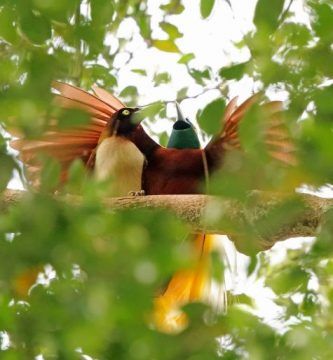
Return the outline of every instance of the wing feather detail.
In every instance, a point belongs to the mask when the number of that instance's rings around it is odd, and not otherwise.
[[[224,114],[224,118],[223,116],[224,123],[228,118],[232,117],[231,116],[237,108],[237,106],[238,96],[236,97],[234,97],[227,105]]]
[[[99,99],[100,99],[111,106],[112,105],[114,109],[118,109],[126,106],[125,105],[125,104],[120,101],[120,100],[110,93],[105,90],[94,85],[92,88],[93,91]]]
[[[81,159],[87,168],[91,168],[95,150],[100,140],[104,135],[108,124],[113,114],[117,111],[125,106],[122,102],[115,97],[104,90],[98,88],[94,95],[74,86],[59,82],[53,82],[52,87],[60,93],[54,95],[54,101],[57,106],[64,109],[79,109],[84,111],[89,114],[89,123],[82,125],[77,125],[66,128],[60,128],[57,119],[53,118],[49,121],[49,125],[45,132],[39,137],[35,139],[29,139],[24,137],[19,130],[14,128],[8,130],[12,135],[18,139],[11,141],[10,146],[19,152],[19,157],[26,166],[26,176],[29,182],[34,186],[39,186],[40,176],[42,168],[42,155],[50,156],[58,161],[61,166],[61,182],[65,182],[68,176],[68,170],[72,162],[76,159]]]
[[[264,129],[264,141],[270,156],[275,159],[289,165],[296,165],[295,155],[296,151],[285,123],[282,115],[283,109],[283,103],[280,101],[271,101],[260,105],[260,110],[264,117],[263,123]],[[234,149],[241,150],[241,145],[239,137],[239,125],[253,105],[258,103],[260,99],[260,94],[256,94],[244,101],[240,106],[236,106],[237,98],[233,98],[229,103],[226,108],[223,119],[223,127],[219,134],[210,141],[205,150],[214,163],[223,157],[225,152]]]
[[[107,121],[115,111],[111,110],[106,110],[96,105],[91,105],[82,101],[76,99],[72,99],[61,95],[54,94],[54,101],[55,105],[65,109],[79,109],[85,111],[95,117],[96,120]]]
[[[90,93],[82,89],[69,84],[56,81],[52,82],[52,87],[59,91],[62,96],[90,105],[92,107],[101,108],[105,110],[106,112],[111,111],[111,113],[115,112],[120,108],[125,106],[119,101],[119,106],[115,106],[112,101],[111,103],[106,102],[101,98]],[[111,94],[110,97],[115,99]]]

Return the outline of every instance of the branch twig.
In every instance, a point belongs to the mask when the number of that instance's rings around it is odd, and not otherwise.
[[[182,98],[176,98],[172,100],[163,100],[153,101],[153,102],[142,105],[140,106],[142,107],[146,107],[154,105],[162,102],[166,104],[173,103],[176,101],[179,103],[184,100],[191,99],[195,99],[207,93],[207,92],[220,89],[222,85],[223,84],[219,83],[214,86],[204,88],[198,93],[194,95],[188,96],[186,96]]]
[[[280,18],[278,22],[277,28],[283,23],[287,16],[292,4],[293,4],[294,0],[290,0],[288,5],[284,12],[282,13]]]

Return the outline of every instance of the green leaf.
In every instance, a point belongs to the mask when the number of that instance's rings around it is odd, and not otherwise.
[[[133,96],[137,96],[138,94],[137,88],[134,86],[128,86],[122,90],[120,94],[120,96],[124,97]]]
[[[42,169],[41,174],[41,189],[48,192],[49,191],[54,191],[57,187],[59,184],[61,170],[60,163],[53,158],[51,158],[45,157],[44,160]]]
[[[90,2],[91,8],[91,15],[93,23],[98,24],[99,26],[110,23],[112,22],[112,18],[115,10],[113,2],[109,0],[100,0],[96,1],[92,1]]]
[[[5,8],[0,8],[0,38],[2,38],[11,43],[16,43],[16,42],[18,38],[17,32],[15,26],[14,27],[15,16],[14,12],[11,9],[3,7]]]
[[[165,147],[166,147],[169,139],[169,135],[168,133],[164,131],[165,132],[162,132],[159,136],[159,141],[160,145],[164,146]]]
[[[138,17],[137,21],[140,31],[140,33],[144,39],[151,39],[151,31],[152,33],[151,26],[151,17],[145,14],[140,14],[139,19]]]
[[[185,99],[187,97],[188,87],[183,87],[185,88],[181,88],[177,93],[177,100],[180,101],[183,99]]]
[[[254,299],[243,293],[241,294],[237,294],[236,300],[237,298],[237,303],[242,304],[244,304],[253,307],[255,304]]]
[[[130,106],[134,106],[137,104],[138,92],[137,88],[134,86],[128,86],[122,90],[120,94],[120,97],[124,98],[125,102]]]
[[[97,82],[99,82],[101,87],[107,88],[111,88],[117,85],[117,80],[115,76],[110,73],[110,68],[108,68],[98,64],[95,64],[88,67],[88,66],[83,69],[83,72],[82,77],[88,80],[89,87],[93,84]]]
[[[48,18],[54,20],[64,23],[67,23],[69,19],[73,16],[77,5],[75,1],[61,0],[52,0],[47,1],[43,0],[33,0],[34,9],[38,10],[42,14]],[[92,2],[92,6],[95,2]]]
[[[169,40],[153,40],[152,43],[153,46],[162,51],[174,53],[179,53],[179,49],[175,43],[173,41]]]
[[[249,277],[255,270],[258,263],[258,260],[257,256],[253,255],[251,256],[250,257],[250,261],[247,268],[247,273]]]
[[[82,193],[83,189],[83,185],[87,178],[87,174],[86,171],[85,166],[81,159],[75,159],[71,164],[68,171],[68,182],[66,185],[68,192],[73,193]]]
[[[210,73],[208,69],[203,70],[191,69],[190,70],[189,74],[194,78],[197,83],[201,85],[205,85],[204,79],[210,79]]]
[[[326,41],[333,41],[332,27],[333,15],[333,11],[332,7],[328,4],[321,4],[317,2],[311,4],[312,9],[314,10],[315,16],[315,20],[313,26],[314,29],[317,35]]]
[[[161,84],[165,84],[170,82],[171,81],[171,77],[169,73],[165,72],[161,73],[155,74],[154,79],[155,86],[157,86]]]
[[[138,112],[136,118],[138,121],[142,121],[143,119],[148,118],[151,120],[155,120],[158,115],[160,112],[165,106],[165,105],[162,101],[158,101],[160,102],[157,102],[145,107]]]
[[[221,262],[221,257],[219,253],[217,251],[213,251],[211,254],[211,271],[213,279],[217,281],[218,283],[222,283],[224,280],[224,276],[225,266],[223,262],[222,260]]]
[[[27,37],[31,42],[38,45],[42,44],[50,38],[52,34],[50,21],[45,17],[41,15],[37,15],[31,12],[27,12],[20,20],[20,26],[21,30]]]
[[[237,80],[241,79],[244,74],[244,72],[249,62],[245,62],[243,63],[242,63],[234,65],[220,69],[219,74],[222,78],[229,80],[233,79]]]
[[[200,5],[200,9],[201,15],[204,19],[208,17],[211,13],[213,9],[215,2],[215,0],[201,0]]]
[[[147,74],[146,70],[142,69],[132,69],[131,71],[134,73],[144,76],[147,76]]]
[[[307,286],[310,276],[307,272],[300,268],[295,266],[291,266],[290,268],[281,269],[273,274],[271,276],[266,283],[272,288],[275,293],[280,294],[285,294],[290,292],[301,291],[305,291]]]
[[[255,11],[254,22],[258,30],[262,30],[271,32],[275,30],[278,24],[279,17],[282,12],[284,5],[284,0],[259,0],[256,7]]]
[[[14,170],[16,166],[14,161],[11,156],[7,155],[3,150],[5,149],[0,149],[0,161],[1,165],[0,180],[0,191],[3,191],[6,187],[12,176]]]
[[[88,113],[82,110],[78,109],[66,109],[66,110],[59,119],[57,124],[61,130],[62,129],[71,128],[77,126],[81,126],[86,124],[90,121],[90,117]]]
[[[188,64],[191,60],[195,58],[195,55],[192,53],[187,53],[189,54],[184,54],[178,61],[179,64]]]
[[[333,95],[333,85],[331,85],[318,89],[314,94],[314,99],[318,113],[322,115],[325,115],[331,117],[333,113],[333,101],[332,103]]]
[[[169,14],[177,15],[183,12],[184,11],[184,7],[181,3],[181,0],[171,0],[168,4],[162,5],[161,4],[160,8]]]
[[[164,21],[159,24],[162,30],[166,32],[169,36],[170,40],[174,40],[183,36],[183,34],[179,32],[178,28],[174,25],[170,23]]]
[[[4,84],[13,82],[14,84],[17,80],[17,75],[15,63],[9,58],[4,58],[0,63],[0,83]]]
[[[301,150],[300,155],[302,163],[308,174],[315,179],[317,183],[323,183],[328,182],[332,183],[333,179],[333,169],[331,165],[333,161],[333,150],[332,152],[333,136],[331,119],[333,108],[330,104],[333,102],[324,103],[325,100],[319,100],[324,102],[318,107],[319,115],[318,113],[319,120],[314,123],[310,121],[305,121],[302,124]]]
[[[198,112],[197,117],[198,122],[202,130],[209,134],[213,135],[217,133],[221,129],[224,110],[225,110],[225,101],[220,98],[213,101],[209,104],[201,111]]]
[[[257,104],[255,104],[249,109],[248,109],[239,125],[239,130],[238,132],[241,145],[243,149],[250,154],[255,158],[261,158],[267,155],[267,152],[264,140],[265,140],[265,134],[264,130],[265,128],[265,124],[263,120],[263,112]]]
[[[308,44],[312,37],[310,29],[305,25],[303,24],[290,23],[286,23],[279,29],[279,33],[278,36],[279,36],[286,41],[292,45],[301,46],[305,46]]]

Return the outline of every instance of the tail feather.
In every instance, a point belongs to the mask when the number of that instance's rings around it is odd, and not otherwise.
[[[153,316],[153,320],[156,327],[161,331],[168,333],[175,333],[184,329],[187,325],[188,321],[186,315],[181,309],[184,305],[195,302],[206,302],[207,298],[207,292],[210,287],[211,278],[210,269],[210,257],[213,246],[214,235],[199,234],[195,236],[194,245],[198,258],[192,269],[182,270],[176,273],[172,278],[163,294],[159,296],[155,299],[155,306]]]

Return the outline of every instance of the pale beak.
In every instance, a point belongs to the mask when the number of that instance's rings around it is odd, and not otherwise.
[[[177,112],[177,117],[176,121],[173,126],[173,128],[177,130],[191,128],[192,126],[191,122],[186,118],[184,116],[180,108],[179,104],[175,101],[176,108]]]
[[[176,108],[177,112],[177,121],[186,121],[186,119],[184,117],[179,105],[177,101],[175,101]]]

